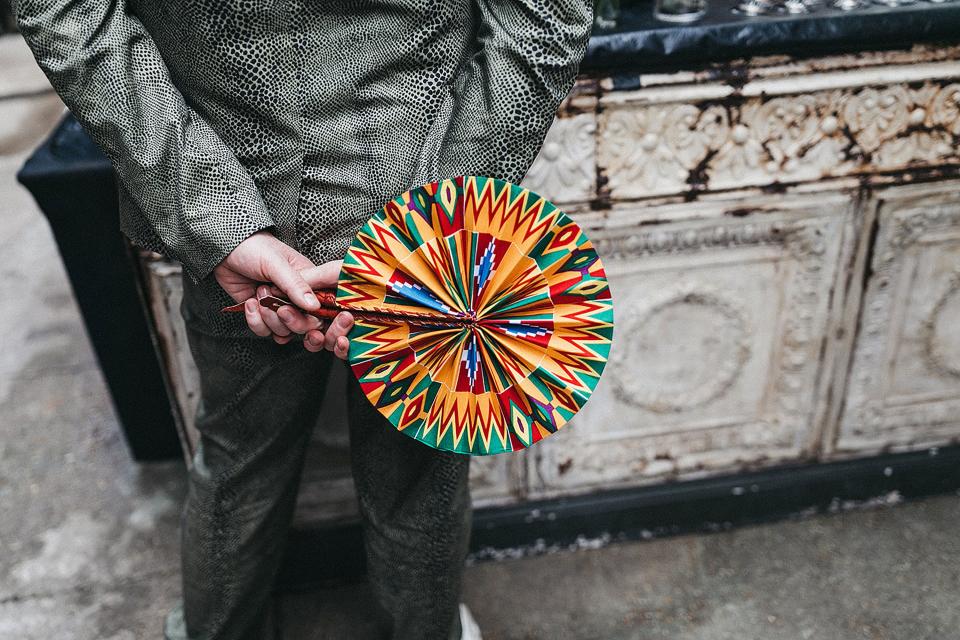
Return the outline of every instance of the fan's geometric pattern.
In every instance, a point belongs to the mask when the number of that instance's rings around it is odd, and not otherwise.
[[[412,312],[450,321],[449,326],[384,323],[359,318],[350,334],[349,364],[370,401],[402,432],[432,447],[468,454],[487,455],[524,448],[555,432],[583,406],[595,387],[608,356],[613,332],[613,308],[605,273],[599,257],[582,230],[551,202],[512,183],[485,177],[465,176],[412,189],[386,204],[360,231],[346,255],[336,300],[345,307],[383,307],[399,313]]]

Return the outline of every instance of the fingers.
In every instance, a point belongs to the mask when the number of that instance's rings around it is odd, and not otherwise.
[[[325,349],[334,353],[338,358],[347,359],[349,352],[349,340],[346,335],[353,326],[353,319],[350,313],[342,312],[335,317],[328,329],[324,333],[320,328],[308,330],[304,336],[304,348],[311,352],[318,352]]]
[[[290,335],[290,330],[278,316],[276,312],[266,307],[260,306],[260,315],[262,320],[272,333],[278,336],[284,337]],[[270,294],[267,286],[260,286],[258,289],[258,297],[264,297]]]
[[[303,347],[310,352],[331,351],[339,358],[346,359],[350,350],[347,335],[353,325],[353,317],[347,312],[339,313],[326,329],[318,318],[302,313],[301,309],[314,310],[321,306],[312,290],[336,286],[343,261],[332,261],[316,266],[307,266],[297,270],[301,263],[294,264],[285,260],[271,259],[263,270],[273,285],[260,285],[257,290],[257,297],[281,294],[302,309],[287,305],[275,310],[260,306],[256,300],[248,300],[244,308],[248,324],[255,334],[265,337],[270,336],[279,344],[286,344],[297,334],[303,334]]]
[[[292,303],[306,310],[315,310],[319,308],[320,304],[310,285],[305,281],[300,272],[296,269],[285,259],[279,256],[272,256],[266,264],[264,270],[268,280],[278,287]]]
[[[257,335],[263,337],[271,337],[279,344],[285,344],[291,341],[296,333],[301,333],[320,328],[320,321],[316,318],[304,314],[290,306],[282,307],[276,312],[259,304],[257,298],[250,298],[245,303],[244,308],[245,318],[250,329]],[[267,286],[260,286],[256,292],[259,298],[269,293]]]
[[[261,312],[262,307],[259,304],[256,298],[249,298],[244,305],[244,310],[245,318],[249,328],[257,335],[261,337],[266,337],[270,336],[272,332],[262,319]]]
[[[315,353],[326,349],[326,337],[320,330],[313,330],[304,335],[304,348],[309,351]],[[344,336],[339,336],[334,343],[332,350],[337,357],[344,360],[348,359],[349,351],[349,339]]]
[[[334,287],[338,282],[340,273],[342,266],[342,260],[336,260],[302,270],[300,274],[307,283],[314,289]]]
[[[334,353],[339,359],[345,360],[348,358],[349,350],[349,339],[345,337],[340,336],[337,341],[334,349]]]
[[[277,310],[277,316],[290,331],[294,333],[303,334],[311,330],[319,328],[321,323],[319,319],[305,314],[299,310],[289,305],[286,305]]]
[[[330,351],[335,351],[341,337],[346,340],[346,335],[353,326],[353,318],[351,314],[347,312],[341,312],[334,318],[325,334],[324,347]]]
[[[306,350],[314,353],[319,352],[325,349],[325,337],[321,330],[313,330],[307,332],[304,336],[304,347]]]

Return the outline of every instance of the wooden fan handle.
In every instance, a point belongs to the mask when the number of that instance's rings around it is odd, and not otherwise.
[[[318,289],[313,291],[320,303],[321,309],[312,312],[303,309],[286,299],[279,296],[267,296],[258,299],[261,305],[270,308],[275,311],[280,307],[286,305],[294,306],[302,312],[319,318],[326,319],[335,317],[337,312],[344,310],[336,301],[336,291],[333,289]],[[236,304],[225,307],[221,309],[221,313],[242,312],[246,302],[241,302]],[[326,312],[329,311],[333,311],[332,315]]]
[[[473,324],[472,320],[468,318],[438,318],[429,314],[423,314],[412,312],[408,312],[401,314],[394,311],[377,307],[367,308],[353,308],[349,306],[338,304],[335,292],[329,289],[314,290],[321,304],[321,308],[313,311],[299,309],[304,313],[323,320],[332,320],[341,312],[349,312],[358,319],[379,322],[402,324],[409,324],[443,329],[450,328],[459,328],[466,324]],[[259,304],[274,311],[286,305],[295,306],[289,300],[276,296],[265,296],[259,299]],[[245,302],[221,308],[221,312],[243,312]]]

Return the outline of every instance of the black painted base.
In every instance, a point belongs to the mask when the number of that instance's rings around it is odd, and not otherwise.
[[[90,339],[107,383],[130,452],[137,461],[173,460],[182,456],[171,401],[153,335],[152,325],[140,293],[138,267],[119,228],[117,190],[112,164],[69,114],[32,155],[18,174],[19,181],[29,189],[48,220],[66,269]]]
[[[721,531],[735,526],[835,511],[893,498],[908,500],[960,490],[960,445],[911,453],[900,453],[832,463],[785,466],[761,471],[634,489],[610,491],[584,496],[526,503],[516,506],[477,510],[474,515],[474,528],[471,548],[473,560],[537,553],[550,548],[590,546],[616,540],[633,540],[685,533]],[[360,524],[352,523],[335,528],[293,531],[280,579],[280,588],[293,589],[362,578],[364,563]]]

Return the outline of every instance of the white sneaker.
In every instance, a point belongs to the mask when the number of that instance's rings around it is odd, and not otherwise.
[[[466,604],[460,603],[459,608],[460,618],[462,631],[461,640],[482,640],[482,636],[479,627]]]

